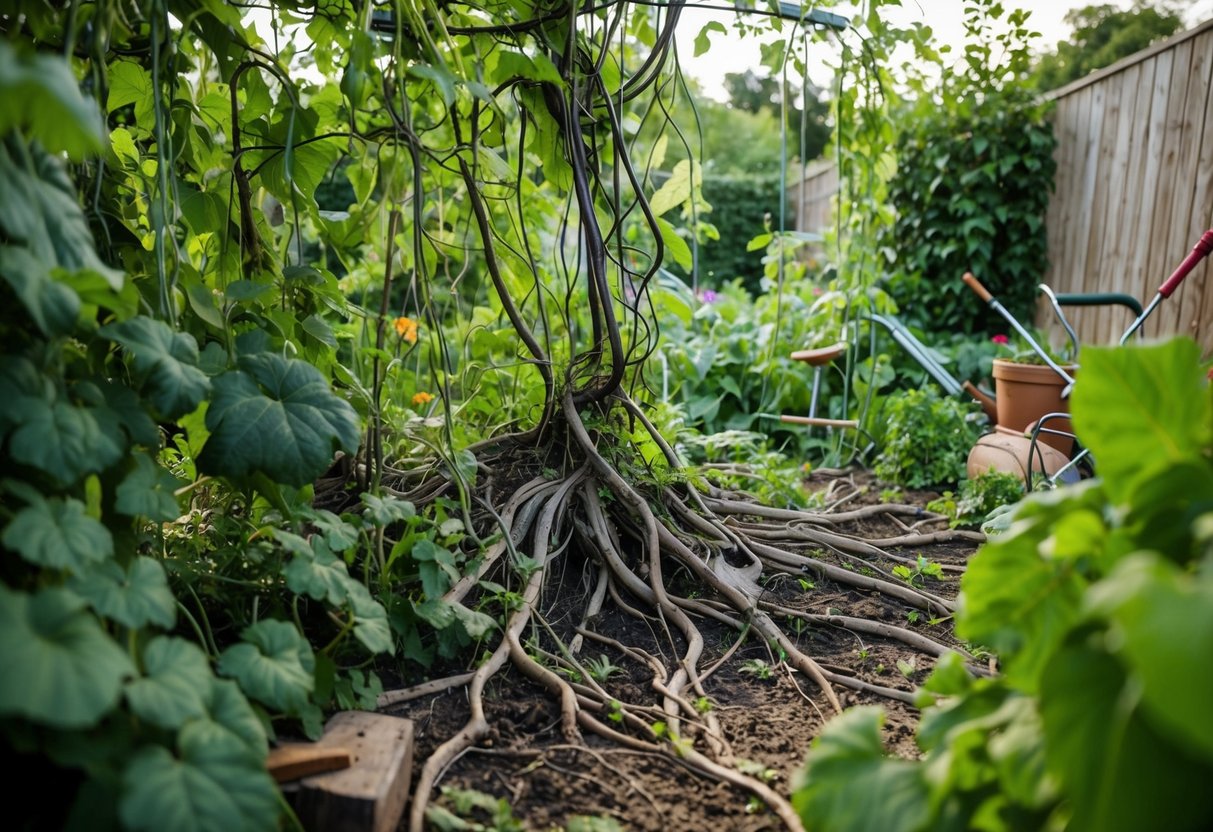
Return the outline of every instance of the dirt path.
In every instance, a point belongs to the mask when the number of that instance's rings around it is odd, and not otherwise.
[[[582,744],[569,743],[561,733],[559,706],[546,693],[516,673],[495,679],[484,700],[491,731],[486,740],[457,759],[438,781],[442,788],[475,791],[505,800],[521,826],[492,825],[485,811],[469,813],[487,828],[547,830],[567,827],[575,815],[611,818],[626,830],[759,830],[784,828],[778,819],[744,790],[704,779],[681,765],[675,756],[628,749],[588,735]],[[813,683],[788,667],[761,639],[750,637],[730,653],[737,636],[728,626],[704,622],[706,647],[700,673],[725,658],[704,682],[708,697],[695,703],[696,710],[714,713],[731,748],[734,765],[787,796],[794,774],[830,709]],[[886,596],[848,588],[817,576],[777,575],[763,586],[760,600],[796,634],[796,644],[826,669],[900,691],[910,691],[930,673],[935,658],[899,639],[851,631],[828,623],[798,621],[791,612],[868,618],[955,647],[950,617],[934,619]],[[465,690],[461,688],[387,709],[415,721],[418,762],[463,726],[469,714]],[[581,653],[584,661],[605,657],[616,669],[597,681],[613,696],[624,702],[661,701],[652,688],[652,671],[637,655],[627,655],[610,646],[587,641]],[[951,541],[913,549],[889,547],[891,555],[913,559],[920,555],[944,568],[944,580],[926,579],[924,589],[946,598],[955,598],[961,568],[978,544],[970,541]],[[594,620],[594,630],[669,663],[668,641],[657,629],[615,611]],[[887,709],[886,742],[893,752],[913,757],[913,706],[864,692],[840,690],[844,705],[879,703]],[[813,488],[827,489],[841,511],[880,504],[881,485],[863,473],[815,480]],[[902,536],[913,520],[878,513],[840,529],[872,540]],[[561,615],[561,597],[587,591],[572,569],[557,592],[542,600],[548,619],[569,638],[576,623]],[[861,574],[891,572],[897,561],[875,558],[868,560],[827,552],[819,557]],[[896,500],[922,506],[936,494],[902,493]],[[456,804],[448,795],[435,802],[452,810]],[[645,718],[662,720],[659,707]],[[947,529],[942,523],[924,530]]]

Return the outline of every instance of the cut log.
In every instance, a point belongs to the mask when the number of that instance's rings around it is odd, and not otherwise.
[[[376,713],[351,711],[338,713],[331,718],[317,746],[336,749],[346,749],[353,755],[353,764],[347,769],[311,776],[301,781],[296,800],[296,812],[305,829],[329,832],[391,832],[397,828],[408,797],[413,753],[413,727],[410,720]]]
[[[277,783],[284,783],[312,775],[348,768],[352,765],[354,755],[347,749],[308,743],[282,745],[272,749],[267,759],[267,769]]]

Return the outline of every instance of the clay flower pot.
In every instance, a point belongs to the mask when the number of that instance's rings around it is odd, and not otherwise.
[[[998,426],[1024,432],[1045,414],[1057,412],[1068,412],[1068,402],[1062,399],[1061,394],[1066,385],[1066,381],[1048,366],[1015,362],[1004,359],[994,359],[993,370]],[[1065,454],[1070,454],[1073,443],[1072,438],[1041,433],[1041,440]],[[1066,431],[1072,430],[1069,419],[1048,421],[1045,427]],[[1072,375],[1078,370],[1072,365],[1063,368]]]

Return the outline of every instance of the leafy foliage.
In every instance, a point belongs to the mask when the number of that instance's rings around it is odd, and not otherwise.
[[[1182,28],[1182,20],[1177,7],[1167,2],[1149,2],[1145,0],[1136,0],[1129,9],[1121,9],[1109,4],[1094,4],[1072,9],[1066,13],[1063,21],[1073,29],[1070,37],[1055,44],[1054,48],[1041,56],[1031,74],[1042,91],[1056,89],[1145,48],[1157,41],[1173,35]]]
[[[924,710],[917,736],[925,760],[901,763],[900,799],[929,809],[898,828],[1052,828],[1129,830],[1155,825],[1188,829],[1205,828],[1213,818],[1213,800],[1197,786],[1213,775],[1213,740],[1205,714],[1213,689],[1200,664],[1213,646],[1213,549],[1209,547],[1213,500],[1213,400],[1193,342],[1183,339],[1156,346],[1085,350],[1071,406],[1078,435],[1098,459],[1101,479],[1027,497],[1016,507],[1011,528],[979,550],[963,580],[957,634],[996,650],[1006,674],[996,678],[972,679],[958,660],[944,660],[924,687]],[[857,828],[888,821],[877,803],[853,802],[835,818],[816,815],[823,801],[837,800],[852,787],[854,774],[831,769],[840,747],[855,748],[853,765],[877,772],[887,765],[870,715],[865,742],[855,738],[860,717],[834,721],[815,744],[797,800],[806,821],[821,821],[820,828]]]
[[[1003,25],[1004,6],[991,0],[971,0],[965,5],[966,25],[970,38],[963,59],[955,68],[945,67],[939,91],[925,90],[897,141],[898,175],[891,180],[889,197],[897,219],[881,243],[896,258],[888,289],[907,319],[937,330],[971,333],[1001,332],[1001,323],[960,280],[965,272],[973,272],[1016,318],[1027,320],[1033,316],[1035,286],[1047,263],[1044,215],[1053,186],[1055,142],[1051,126],[1025,77],[1030,60],[1026,14],[1018,11],[1006,14],[1004,34],[993,35],[994,25]]]
[[[874,465],[874,472],[881,478],[906,487],[918,488],[957,483],[964,477],[968,453],[980,436],[981,424],[977,419],[981,409],[972,403],[953,398],[943,398],[934,387],[926,387],[889,397],[881,414],[885,422],[885,444]]]

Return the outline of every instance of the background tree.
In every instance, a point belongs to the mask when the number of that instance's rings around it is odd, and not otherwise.
[[[1136,0],[1130,9],[1122,10],[1110,4],[1089,5],[1068,12],[1064,19],[1074,32],[1069,39],[1057,42],[1055,49],[1042,55],[1033,71],[1033,76],[1041,90],[1056,89],[1093,71],[1107,66],[1179,31],[1183,24],[1179,10],[1169,2],[1149,2],[1145,0]]]

